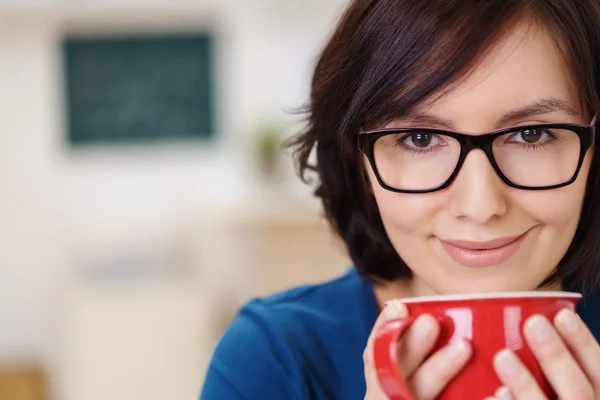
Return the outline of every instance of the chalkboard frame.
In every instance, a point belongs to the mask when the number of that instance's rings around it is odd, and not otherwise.
[[[172,33],[84,37],[68,36],[63,39],[63,53],[67,119],[67,140],[71,146],[142,144],[152,142],[211,141],[215,136],[214,65],[214,37],[208,32]],[[161,69],[175,73],[160,73]],[[140,94],[136,100],[136,91],[147,95]],[[154,57],[156,62],[150,62]]]

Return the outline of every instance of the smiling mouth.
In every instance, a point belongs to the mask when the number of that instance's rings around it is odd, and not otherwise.
[[[464,240],[444,240],[440,239],[440,243],[448,255],[456,262],[462,265],[470,267],[487,267],[499,264],[509,259],[516,253],[527,236],[530,230],[520,235],[501,238],[484,242],[480,242]]]
[[[498,249],[506,246],[514,242],[520,238],[528,232],[518,235],[501,238],[496,239],[483,242],[472,241],[466,240],[442,240],[442,242],[460,248],[468,250],[479,250],[481,251]]]

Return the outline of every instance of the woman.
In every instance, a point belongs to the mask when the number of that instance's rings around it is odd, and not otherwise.
[[[245,306],[219,343],[207,375],[201,399],[386,399],[371,371],[371,336],[384,319],[407,314],[401,299],[432,294],[537,290],[570,290],[584,292],[586,299],[578,310],[581,319],[571,312],[561,312],[553,322],[534,317],[525,324],[526,337],[549,380],[561,399],[600,399],[600,305],[592,294],[600,285],[600,169],[594,144],[596,112],[600,110],[600,6],[597,0],[354,0],[319,58],[313,81],[307,129],[295,141],[301,175],[315,170],[319,184],[315,194],[322,200],[326,216],[346,244],[355,267],[343,277],[320,285],[298,288],[264,299],[256,299]],[[469,360],[472,351],[466,341],[430,354],[440,329],[432,317],[420,317],[399,345],[399,360],[417,399],[433,399]],[[513,353],[501,351],[493,363],[504,386],[489,396],[530,400],[543,398],[539,388]],[[309,155],[316,150],[316,165],[309,165]]]

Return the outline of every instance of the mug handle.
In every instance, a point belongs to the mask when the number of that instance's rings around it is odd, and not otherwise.
[[[415,320],[414,316],[400,319],[389,320],[380,328],[376,335],[374,343],[374,365],[376,374],[380,385],[383,390],[388,396],[390,400],[414,400],[414,396],[410,392],[405,383],[398,365],[397,352],[397,345],[399,339],[412,324]]]

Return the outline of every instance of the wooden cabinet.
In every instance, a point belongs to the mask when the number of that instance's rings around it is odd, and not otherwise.
[[[255,285],[254,290],[256,295],[266,295],[298,285],[316,283],[330,279],[344,273],[351,265],[342,242],[332,231],[328,224],[318,216],[303,217],[297,216],[287,218],[280,216],[272,219],[265,218],[240,224],[239,231],[244,240],[246,254],[253,272]]]
[[[0,367],[0,399],[7,400],[43,400],[47,399],[46,393],[44,373],[41,369],[34,367],[7,367]]]

